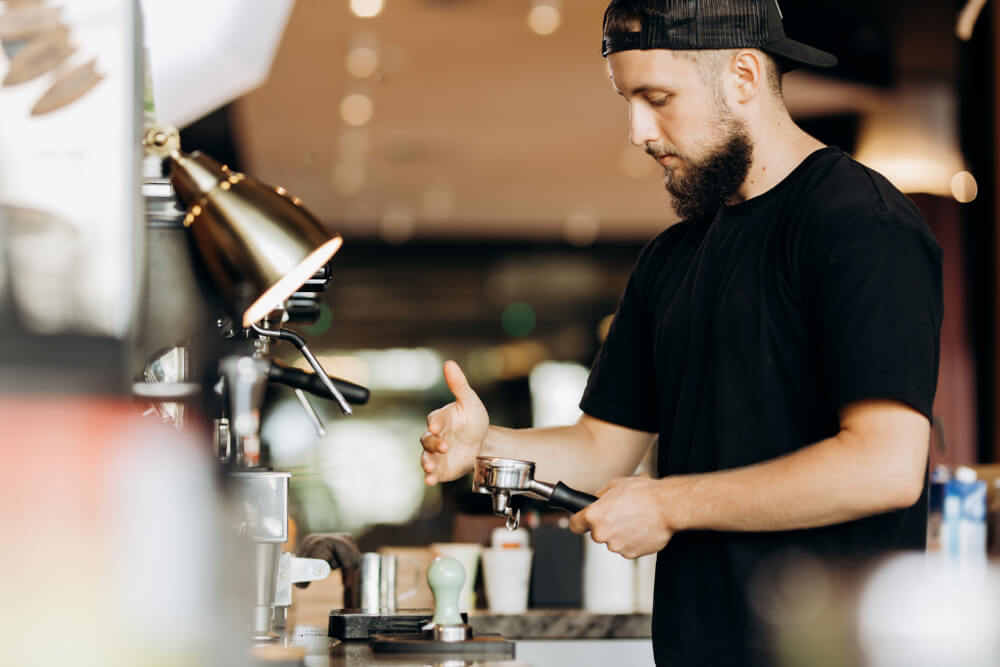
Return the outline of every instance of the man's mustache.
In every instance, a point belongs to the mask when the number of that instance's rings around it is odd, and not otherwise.
[[[684,156],[675,150],[669,150],[662,146],[655,144],[646,144],[644,147],[645,152],[655,159],[659,159],[668,155],[673,155],[685,160]]]

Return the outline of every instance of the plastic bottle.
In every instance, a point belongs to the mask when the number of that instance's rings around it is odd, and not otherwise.
[[[976,473],[972,468],[961,466],[956,470],[953,478],[947,482],[944,505],[944,529],[942,533],[942,544],[943,550],[950,562],[963,563],[986,561],[986,508],[987,486],[985,481],[977,479]]]
[[[947,483],[951,476],[949,468],[944,465],[937,465],[930,476],[926,548],[928,552],[939,551],[942,547],[942,535],[944,503]]]

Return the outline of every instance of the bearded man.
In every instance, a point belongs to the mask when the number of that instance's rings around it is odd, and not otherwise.
[[[613,0],[605,13],[602,49],[610,68],[612,85],[627,105],[631,140],[660,164],[680,221],[644,247],[627,285],[609,333],[593,364],[577,424],[561,427],[516,430],[490,425],[486,409],[454,362],[445,363],[445,378],[457,400],[429,414],[421,458],[429,485],[468,473],[477,454],[535,460],[538,479],[556,479],[598,494],[598,500],[572,517],[571,528],[629,558],[658,552],[652,636],[655,660],[662,665],[749,665],[770,663],[768,642],[747,601],[747,586],[760,562],[791,549],[828,558],[856,560],[925,545],[926,471],[942,312],[941,252],[916,207],[881,176],[797,128],[782,101],[781,73],[796,64],[834,65],[835,57],[785,37],[776,0]],[[628,477],[658,435],[658,479]]]

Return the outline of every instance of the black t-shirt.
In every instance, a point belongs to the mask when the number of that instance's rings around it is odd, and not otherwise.
[[[594,362],[580,407],[588,416],[659,435],[659,475],[720,471],[772,459],[838,433],[838,411],[852,401],[873,398],[896,399],[930,417],[937,376],[942,305],[941,251],[916,207],[884,178],[830,146],[812,153],[784,180],[762,195],[722,210],[713,220],[677,223],[645,246],[631,275],[606,340]],[[790,547],[825,556],[855,560],[896,549],[924,548],[926,505],[923,499],[911,508],[826,527],[767,533],[695,531],[677,533],[658,557],[653,625],[654,654],[659,665],[747,665],[760,655],[764,641],[746,601],[746,586],[759,562]]]

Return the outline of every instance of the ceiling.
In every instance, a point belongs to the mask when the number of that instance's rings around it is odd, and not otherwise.
[[[625,107],[610,87],[605,63],[598,50],[600,20],[607,0],[562,0],[560,26],[551,36],[531,32],[526,19],[532,0],[389,0],[381,14],[368,20],[352,16],[346,0],[297,0],[267,81],[230,107],[230,120],[243,169],[261,180],[282,185],[302,199],[325,224],[349,237],[379,238],[398,243],[409,239],[482,238],[565,240],[581,245],[597,241],[647,238],[674,220],[657,166],[642,151],[627,144]],[[844,38],[840,79],[793,71],[785,80],[786,100],[796,118],[860,113],[879,104],[887,88],[860,81],[852,72],[902,68],[899,59],[937,75],[950,71],[954,57],[934,57],[932,45],[951,45],[951,11],[933,2],[783,2],[787,25],[837,26],[808,39],[822,48],[834,48],[830,41]],[[372,47],[378,55],[378,68],[373,76],[358,79],[346,72],[347,53],[358,44]],[[374,105],[369,123],[355,127],[341,119],[341,100],[355,92],[368,96]],[[886,16],[895,28],[894,64],[866,57],[863,48],[885,48],[880,36]],[[836,22],[820,10],[837,6]]]

